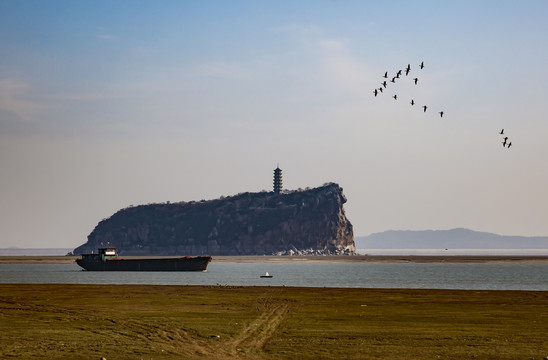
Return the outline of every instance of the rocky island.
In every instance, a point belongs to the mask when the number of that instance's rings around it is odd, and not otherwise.
[[[245,193],[208,201],[152,204],[130,207],[120,210],[109,218],[102,220],[88,236],[88,241],[74,250],[75,255],[92,252],[102,247],[116,247],[121,255],[186,255],[191,256],[202,255],[355,255],[355,248],[352,224],[346,217],[343,204],[347,201],[339,184],[330,183],[317,188],[297,191]]]

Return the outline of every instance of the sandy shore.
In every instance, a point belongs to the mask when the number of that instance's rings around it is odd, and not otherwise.
[[[281,263],[302,262],[343,262],[398,263],[404,262],[419,263],[451,262],[458,263],[510,262],[548,262],[548,256],[462,256],[458,255],[452,256],[440,256],[404,255],[400,256],[394,255],[359,255],[357,256],[297,256],[293,257],[287,256],[217,256],[213,257],[213,261],[218,262],[277,262]]]
[[[262,262],[281,263],[304,262],[357,262],[380,263],[400,263],[404,262],[413,263],[475,263],[498,262],[548,262],[548,256],[487,256],[483,255],[479,256],[464,256],[460,255],[448,256],[396,255],[358,255],[356,256],[249,256],[213,256],[213,262],[228,263],[255,263]],[[77,257],[57,256],[0,256],[0,263],[73,263]]]

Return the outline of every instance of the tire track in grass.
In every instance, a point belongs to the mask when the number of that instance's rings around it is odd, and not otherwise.
[[[253,321],[243,330],[241,334],[228,343],[226,350],[229,355],[234,357],[241,356],[255,356],[260,354],[265,343],[267,342],[277,329],[285,318],[289,310],[289,305],[279,305],[266,310],[258,318]]]

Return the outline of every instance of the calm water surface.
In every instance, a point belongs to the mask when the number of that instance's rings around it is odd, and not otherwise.
[[[75,264],[0,264],[0,283],[63,283],[86,284],[147,284],[170,285],[221,285],[268,286],[338,287],[373,288],[413,288],[446,289],[509,290],[535,290],[548,291],[548,263],[219,263],[211,262],[206,272],[93,272],[83,271]],[[275,277],[269,279],[259,278],[267,271]]]

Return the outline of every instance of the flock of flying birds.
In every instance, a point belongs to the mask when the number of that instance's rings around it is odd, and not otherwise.
[[[504,133],[504,129],[502,129],[499,134],[504,136],[503,139],[503,143],[502,141],[503,147],[511,148],[510,147],[512,146],[512,142],[507,140],[509,139]]]
[[[373,90],[373,93],[375,97],[384,92],[388,85],[388,82],[395,83],[397,79],[403,78],[402,75],[403,71],[405,71],[405,76],[407,77],[411,71],[411,66],[409,63],[405,69],[406,70],[398,70],[395,76],[392,77],[391,80],[386,80],[390,78],[387,71],[382,77],[384,79],[381,83],[382,86]],[[512,142],[508,141],[508,137],[504,133],[504,129],[502,129],[499,134],[504,136],[503,139],[503,147],[509,148],[512,146]],[[411,78],[416,86],[419,80],[418,77]],[[423,105],[422,108],[425,114],[429,106]],[[424,62],[421,62],[419,66],[420,70],[424,69]],[[412,107],[416,104],[415,100],[411,99],[410,103]],[[444,115],[444,111],[439,111],[438,113],[442,118]],[[395,100],[399,100],[397,94],[395,94],[392,96]]]
[[[387,88],[388,84],[388,72],[385,72],[383,79],[385,79],[381,84],[382,86],[373,90],[373,92],[375,97],[381,93]],[[406,70],[398,70],[395,76],[393,76],[389,82],[396,83],[396,80],[400,79],[402,75],[403,71],[405,71],[405,76],[408,76],[411,71],[411,66],[409,63],[405,69]],[[415,85],[417,85],[419,81],[418,77],[412,78]],[[418,66],[421,70],[425,67],[424,62],[420,62],[422,63]],[[423,112],[427,111],[428,107],[427,105],[422,105]],[[416,103],[414,99],[411,99],[410,106],[414,106]],[[445,111],[439,111],[438,113],[442,118]],[[395,100],[399,100],[397,94],[392,96]]]

